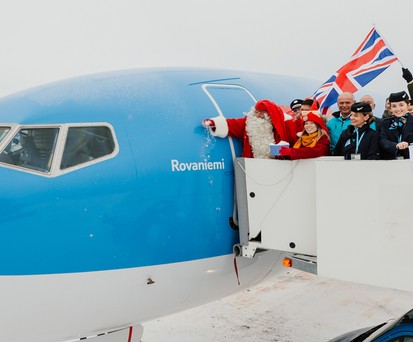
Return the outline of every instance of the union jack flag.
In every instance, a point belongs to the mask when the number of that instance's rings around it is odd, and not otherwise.
[[[326,113],[329,107],[336,103],[338,96],[343,92],[349,92],[353,93],[362,88],[389,67],[397,58],[374,27],[373,27],[364,40],[354,53],[348,63],[343,66],[333,75],[314,93],[314,97],[319,103],[321,112]]]

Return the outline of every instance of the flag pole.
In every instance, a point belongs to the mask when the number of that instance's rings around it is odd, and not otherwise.
[[[373,26],[378,33],[379,33],[386,45],[393,53],[396,57],[402,68],[404,68],[404,66],[400,59],[396,54],[393,49],[387,41],[382,34],[377,28],[377,27],[373,22]]]

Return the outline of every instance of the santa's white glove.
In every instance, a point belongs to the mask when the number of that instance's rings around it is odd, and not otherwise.
[[[206,119],[202,121],[202,126],[206,128],[210,128],[213,129],[215,128],[215,124],[214,120],[210,119]]]

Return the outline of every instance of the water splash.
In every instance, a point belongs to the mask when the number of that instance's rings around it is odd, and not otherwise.
[[[211,157],[210,152],[215,147],[216,141],[216,137],[212,135],[209,129],[204,127],[206,135],[205,133],[204,143],[201,149],[200,153],[200,157],[206,161],[207,162],[211,161]],[[208,181],[211,186],[214,182],[214,177],[212,176],[208,176]]]

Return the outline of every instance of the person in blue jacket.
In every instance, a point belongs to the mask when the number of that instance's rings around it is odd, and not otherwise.
[[[344,92],[338,96],[337,104],[339,111],[333,113],[331,119],[327,123],[327,127],[329,132],[330,140],[330,150],[333,155],[334,153],[335,147],[338,140],[341,134],[350,124],[351,106],[355,103],[355,99],[353,94],[348,92]]]

